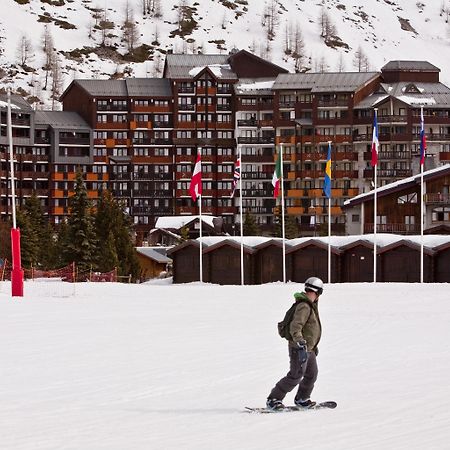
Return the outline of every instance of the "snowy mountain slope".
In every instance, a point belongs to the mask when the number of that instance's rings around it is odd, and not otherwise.
[[[323,330],[318,359],[319,376],[312,398],[319,400],[336,399],[339,407],[332,411],[312,411],[275,415],[254,415],[242,413],[244,406],[262,406],[271,388],[288,371],[286,342],[277,335],[276,324],[293,301],[293,293],[302,289],[302,285],[277,283],[260,286],[174,285],[137,285],[110,283],[69,283],[29,281],[25,283],[24,299],[11,299],[9,282],[0,282],[0,327],[2,334],[0,349],[0,448],[10,450],[160,450],[235,450],[288,449],[346,450],[353,449],[382,450],[440,450],[449,448],[450,429],[448,375],[450,368],[449,326],[450,308],[447,284],[360,283],[327,285],[319,305]],[[286,399],[290,404],[295,396],[291,392]]]
[[[142,47],[145,62],[130,62],[121,57],[129,51],[123,37],[123,25],[126,15],[126,2],[121,0],[3,0],[0,21],[0,46],[3,50],[0,61],[3,72],[2,83],[24,88],[27,92],[48,99],[48,93],[42,92],[45,58],[43,50],[43,35],[46,24],[50,31],[61,61],[64,76],[63,88],[74,78],[109,77],[116,73],[142,77],[160,75],[164,55],[166,51],[183,52],[225,53],[235,47],[247,49],[289,69],[294,70],[294,59],[285,54],[286,35],[292,40],[297,27],[303,34],[305,58],[302,65],[302,69],[317,71],[355,70],[354,61],[356,51],[360,48],[368,58],[369,70],[378,70],[388,61],[394,59],[414,59],[427,60],[442,69],[442,81],[450,83],[450,61],[443,56],[450,50],[449,26],[443,7],[450,11],[450,0],[431,0],[425,3],[402,0],[329,0],[321,2],[314,0],[170,0],[160,1],[161,17],[156,18],[142,12],[143,0],[128,0],[129,9],[128,16],[136,26],[136,37],[133,47]],[[320,36],[320,19],[325,11],[342,45],[334,48],[328,47]],[[33,58],[26,63],[37,72],[25,72],[18,64],[18,45],[24,35],[31,41]],[[93,53],[102,41],[110,51]],[[181,35],[178,18],[181,9],[185,12]],[[272,10],[274,18],[264,17],[270,4],[274,6]],[[103,32],[98,28],[101,21],[111,26]],[[267,38],[270,23],[273,28],[273,41]]]

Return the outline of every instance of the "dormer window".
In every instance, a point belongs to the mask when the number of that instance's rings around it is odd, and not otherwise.
[[[421,92],[415,84],[411,83],[407,85],[406,85],[404,89],[404,93],[415,94],[420,94]]]

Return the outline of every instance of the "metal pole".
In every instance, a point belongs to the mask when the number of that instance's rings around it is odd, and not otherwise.
[[[281,179],[281,199],[282,221],[282,242],[283,264],[283,282],[286,283],[286,257],[285,236],[285,213],[284,208],[285,210],[284,203],[284,181],[283,158],[283,146],[281,142],[280,145]]]
[[[244,264],[243,229],[243,209],[242,186],[243,169],[241,150],[242,149],[241,145],[238,145],[238,156],[240,163],[240,229],[241,243],[240,247],[241,265],[241,285],[245,285],[244,274]]]
[[[378,161],[377,159],[377,163],[374,167],[374,224],[374,238],[373,261],[373,268],[374,272],[373,277],[374,284],[377,280],[377,171]],[[377,115],[377,108],[374,108],[375,118]],[[376,158],[378,159],[378,154]],[[378,147],[377,150],[378,153]]]
[[[424,241],[423,243],[424,235],[424,189],[423,174],[424,164],[422,164],[422,155],[421,153],[420,169],[421,167],[420,178],[421,182],[420,209],[420,222],[421,238],[420,261],[420,283],[423,283],[424,279]],[[421,106],[421,128],[423,123],[423,106]],[[421,148],[422,146],[422,136],[421,134]]]
[[[15,179],[14,166],[13,147],[12,128],[11,105],[11,91],[8,87],[7,94],[7,104],[8,102],[7,111],[7,133],[9,145],[10,171],[11,192],[12,200],[11,198],[12,206],[12,220],[13,228],[16,229],[16,213],[15,190]]]

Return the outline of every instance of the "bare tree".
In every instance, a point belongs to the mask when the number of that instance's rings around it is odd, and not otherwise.
[[[100,45],[105,46],[107,42],[108,32],[109,30],[113,30],[114,28],[114,23],[108,20],[106,7],[103,11],[102,17],[99,22],[98,27],[100,29],[101,33],[101,41]]]
[[[62,93],[63,83],[64,82],[61,64],[59,57],[55,51],[53,58],[54,62],[52,68],[52,77],[51,92],[52,106],[52,110],[56,110],[59,103],[59,99]]]
[[[345,70],[345,63],[344,61],[342,52],[340,52],[338,61],[337,66],[337,71],[340,72],[344,72]]]
[[[278,7],[278,0],[268,0],[265,4],[262,17],[262,25],[267,28],[267,38],[270,40],[274,40],[276,33],[276,29],[279,24]]]
[[[292,56],[295,62],[295,72],[299,72],[302,66],[305,55],[305,46],[302,33],[298,21],[295,27],[293,43],[293,49]]]
[[[42,46],[44,54],[44,62],[43,69],[45,73],[44,86],[42,87],[43,91],[47,89],[49,77],[51,73],[53,67],[54,59],[54,49],[53,38],[50,29],[45,25],[44,33],[42,39]]]
[[[142,0],[142,11],[144,16],[148,15],[151,17],[158,18],[162,17],[162,15],[161,0]]]
[[[139,33],[136,23],[134,19],[134,12],[132,8],[127,0],[125,8],[125,17],[123,25],[123,39],[126,43],[128,52],[132,52],[137,43],[138,39]]]
[[[357,70],[359,72],[368,72],[370,69],[370,63],[368,57],[364,52],[361,46],[359,46],[355,53],[353,60],[353,65]]]
[[[28,36],[23,33],[19,39],[17,50],[17,55],[19,62],[19,64],[23,67],[27,65],[27,63],[32,61],[34,57],[33,48],[32,43]]]

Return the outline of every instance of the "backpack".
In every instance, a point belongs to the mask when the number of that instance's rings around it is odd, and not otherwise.
[[[278,322],[278,332],[281,337],[286,339],[290,341],[292,340],[292,337],[290,333],[290,325],[293,319],[296,308],[298,304],[297,300],[287,311],[284,318],[281,322]]]

